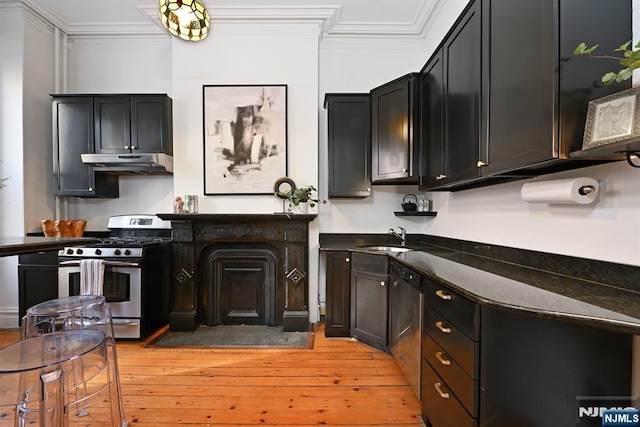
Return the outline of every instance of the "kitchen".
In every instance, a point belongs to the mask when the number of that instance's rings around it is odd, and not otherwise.
[[[87,230],[104,230],[110,214],[170,212],[174,195],[202,194],[202,85],[217,83],[286,83],[289,87],[289,174],[298,184],[317,183],[321,196],[327,198],[327,121],[322,105],[325,92],[368,92],[371,88],[422,67],[467,2],[466,1],[414,2],[438,13],[437,18],[427,19],[426,34],[409,20],[391,36],[367,38],[370,27],[347,29],[338,25],[332,33],[320,35],[322,23],[332,20],[331,7],[295,10],[303,21],[243,20],[234,19],[252,13],[242,8],[208,6],[221,17],[209,39],[192,44],[168,38],[161,33],[147,34],[131,25],[104,35],[79,23],[71,26],[73,47],[65,54],[53,40],[57,33],[37,20],[28,19],[13,2],[1,2],[3,17],[3,74],[13,77],[9,86],[22,91],[3,93],[3,111],[0,175],[13,177],[0,192],[1,235],[12,235],[15,230],[36,231],[40,219],[52,217],[57,202],[52,197],[50,138],[50,93],[170,93],[173,103],[174,153],[174,175],[161,177],[128,176],[120,179],[120,198],[107,200],[73,199],[60,201],[69,218],[88,218]],[[319,296],[309,300],[310,322],[318,321],[325,299],[324,279],[318,255],[319,233],[386,233],[387,228],[401,226],[411,234],[427,234],[633,265],[637,265],[638,214],[636,172],[623,161],[547,176],[543,179],[589,176],[601,182],[601,197],[596,205],[567,207],[527,204],[520,197],[521,181],[453,193],[429,193],[437,218],[399,218],[394,215],[404,194],[417,191],[415,186],[375,186],[371,197],[363,199],[332,199],[320,208],[317,220],[310,223],[309,295]],[[257,213],[282,211],[282,202],[271,196],[232,197],[228,196],[200,197],[200,212],[231,213]],[[17,287],[3,286],[0,292],[0,320],[3,326],[15,326],[17,309]],[[16,283],[15,261],[2,258],[0,268],[3,283]],[[69,64],[56,70],[56,52]],[[22,141],[23,151],[16,151],[14,141]],[[348,30],[357,33],[348,37],[339,37]]]

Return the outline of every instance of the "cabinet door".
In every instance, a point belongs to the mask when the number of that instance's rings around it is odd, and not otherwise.
[[[409,79],[401,79],[371,91],[372,131],[372,182],[390,179],[410,177],[412,125],[411,117],[412,111],[410,106],[412,85]]]
[[[130,116],[129,97],[98,97],[94,98],[94,106],[95,112],[94,116],[95,128],[95,153],[118,153],[129,152],[131,144],[130,125]]]
[[[97,173],[89,166],[82,163],[80,154],[87,153],[92,153],[94,149],[93,99],[89,97],[66,97],[62,98],[54,98],[52,105],[52,119],[54,163],[54,194],[61,196],[100,197],[118,197],[118,180],[116,176]]]
[[[166,96],[132,96],[130,99],[131,123],[131,150],[144,153],[161,153],[172,154],[171,100]]]
[[[442,50],[438,50],[432,57],[422,70],[421,79],[421,138],[420,147],[421,153],[420,157],[422,164],[419,182],[421,191],[437,187],[447,174],[445,158],[444,137],[444,74]]]
[[[329,182],[328,195],[333,198],[344,197],[368,197],[371,192],[371,176],[370,172],[371,164],[370,150],[371,144],[371,106],[369,94],[327,94],[325,104],[328,114],[328,156]]]
[[[18,265],[19,294],[19,321],[26,313],[27,309],[37,304],[54,299],[58,298],[58,269],[57,265]]]
[[[447,175],[442,181],[446,183],[468,179],[478,176],[481,107],[480,103],[481,81],[481,24],[480,1],[476,1],[468,7],[448,36],[443,45],[443,52],[445,79],[445,128]]]
[[[325,336],[330,337],[348,337],[350,332],[350,269],[351,265],[350,260],[350,253],[346,251],[338,252],[327,252],[325,257],[326,265],[326,304],[325,327]]]
[[[359,271],[351,271],[351,305],[350,322],[351,336],[362,342],[387,352],[388,332],[388,277]]]

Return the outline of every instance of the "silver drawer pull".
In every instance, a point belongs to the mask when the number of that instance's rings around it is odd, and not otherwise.
[[[435,325],[441,332],[446,333],[451,333],[451,329],[449,328],[444,326],[443,322],[439,321],[437,321],[436,323],[435,321]]]
[[[444,365],[449,366],[451,363],[451,361],[443,357],[443,353],[441,352],[437,352],[436,351],[435,356],[442,365]]]
[[[439,290],[434,293],[442,299],[445,300],[451,300],[452,298],[452,296],[444,293],[442,290]]]
[[[442,384],[438,382],[434,384],[434,387],[439,394],[441,398],[447,399],[450,397],[449,393],[443,392],[441,386],[442,388]]]

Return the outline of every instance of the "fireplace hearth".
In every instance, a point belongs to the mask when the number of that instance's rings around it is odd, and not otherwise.
[[[209,326],[236,324],[282,326],[284,331],[307,331],[309,326],[308,299],[308,225],[317,215],[251,214],[157,214],[160,218],[171,221],[174,270],[172,284],[172,309],[170,315],[170,331],[194,331],[200,323]]]

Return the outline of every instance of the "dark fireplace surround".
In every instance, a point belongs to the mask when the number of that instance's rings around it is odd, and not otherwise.
[[[200,323],[212,326],[222,324],[256,324],[272,326],[282,326],[285,331],[307,331],[309,326],[308,297],[308,223],[318,215],[280,214],[157,214],[160,218],[171,221],[173,254],[172,305],[170,316],[170,331],[194,331]]]

